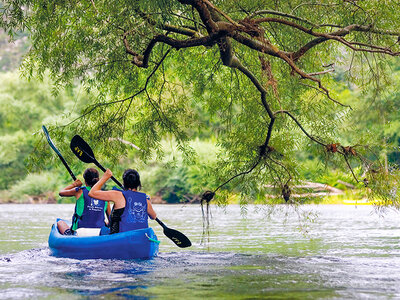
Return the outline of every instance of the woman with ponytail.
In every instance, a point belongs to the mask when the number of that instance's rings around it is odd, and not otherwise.
[[[113,210],[111,214],[110,227],[110,234],[145,228],[148,228],[148,216],[152,219],[156,219],[156,214],[152,207],[149,197],[144,193],[139,192],[141,185],[139,173],[135,170],[131,169],[126,170],[123,175],[123,180],[124,190],[118,190],[102,191],[101,188],[112,175],[113,174],[108,168],[100,180],[96,183],[90,191],[88,196],[101,200],[114,202]]]
[[[71,235],[81,228],[98,228],[98,232],[105,224],[105,213],[108,208],[108,203],[92,198],[88,194],[91,189],[99,180],[99,174],[97,170],[93,168],[89,168],[84,171],[83,175],[86,186],[82,186],[82,182],[78,179],[60,191],[59,195],[63,197],[70,197],[75,196],[77,200],[71,226],[70,228],[64,221],[59,221],[57,225],[60,233],[66,235]]]

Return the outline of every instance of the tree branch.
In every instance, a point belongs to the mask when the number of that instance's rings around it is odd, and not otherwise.
[[[303,18],[301,18],[292,14],[285,13],[277,11],[271,10],[259,10],[261,11],[257,11],[251,14],[246,18],[251,19],[259,15],[269,14],[283,16],[281,17],[286,17],[299,21],[303,22],[310,25],[314,27],[318,27],[309,21]]]
[[[252,172],[257,166],[260,162],[261,160],[261,156],[259,156],[256,162],[246,171],[241,172],[233,176],[229,179],[223,183],[218,186],[213,192],[214,194],[221,188],[225,185],[227,184],[236,178],[240,176],[246,175]]]
[[[289,116],[297,125],[304,134],[311,140],[315,142],[320,145],[325,147],[327,145],[325,144],[309,134],[304,128],[301,124],[289,111],[283,110],[279,110],[274,113],[274,115],[281,114],[285,114]]]
[[[161,27],[162,29],[167,31],[176,33],[191,37],[199,37],[201,36],[200,32],[187,28],[173,25],[167,24],[163,24]]]
[[[318,72],[310,73],[306,74],[309,76],[316,76],[325,74],[333,72],[335,72],[335,69],[329,69],[327,70]]]
[[[148,67],[149,58],[152,51],[155,45],[160,42],[169,45],[174,48],[177,49],[193,47],[202,46],[210,46],[216,43],[216,41],[222,37],[227,35],[227,32],[219,31],[204,37],[194,38],[186,40],[179,40],[163,35],[157,35],[150,41],[142,56],[132,50],[127,39],[128,34],[124,34],[123,39],[124,45],[127,53],[133,56],[132,63],[139,67],[146,68]]]
[[[373,49],[357,48],[353,46],[350,42],[346,41],[343,37],[354,31],[357,32],[369,32],[377,34],[388,35],[400,35],[400,32],[389,31],[376,29],[371,26],[360,25],[356,24],[349,25],[338,30],[330,33],[323,33],[314,31],[313,28],[310,29],[298,24],[291,21],[286,20],[277,18],[260,18],[252,21],[257,24],[268,22],[278,23],[292,27],[302,31],[318,38],[308,43],[296,52],[290,54],[294,62],[296,61],[309,50],[313,47],[327,40],[335,40],[345,45],[355,51],[361,51],[366,52],[388,54],[386,55],[396,56],[400,55],[400,52],[394,52],[390,49],[382,47],[372,47],[369,44],[368,47]]]
[[[324,87],[319,79],[315,77],[335,71],[332,69],[307,74],[296,65],[297,60],[314,47],[328,40],[334,40],[346,46],[354,51],[359,51],[385,54],[395,56],[400,52],[394,52],[389,48],[357,42],[350,42],[343,38],[351,32],[366,32],[387,35],[400,35],[400,33],[392,31],[379,30],[369,26],[354,24],[343,27],[336,25],[328,25],[339,29],[328,33],[314,31],[314,28],[329,26],[325,24],[321,25],[314,24],[307,20],[294,15],[271,10],[257,11],[239,22],[235,21],[222,11],[216,7],[208,0],[178,0],[181,4],[191,5],[197,12],[208,33],[208,36],[201,36],[199,31],[168,24],[162,25],[161,29],[191,37],[190,39],[181,40],[160,34],[153,37],[141,56],[131,49],[128,41],[129,33],[124,34],[123,41],[127,53],[133,57],[132,63],[140,67],[147,68],[150,54],[157,43],[163,43],[177,49],[201,46],[209,46],[218,45],[222,62],[226,66],[238,70],[248,78],[260,93],[261,102],[269,117],[268,129],[264,143],[259,148],[258,157],[248,163],[250,168],[233,176],[215,189],[214,193],[223,186],[236,178],[251,173],[259,164],[265,155],[273,150],[269,145],[277,114],[284,114],[288,115],[309,139],[322,146],[328,151],[337,152],[344,156],[347,164],[355,178],[355,175],[346,157],[346,153],[338,149],[330,150],[328,146],[333,146],[338,144],[326,144],[309,134],[302,125],[289,111],[282,109],[273,113],[266,99],[267,92],[265,88],[253,73],[243,65],[235,54],[232,44],[231,39],[258,52],[282,59],[290,66],[293,72],[298,74],[303,79],[307,79],[318,83],[318,88],[310,86],[325,94],[329,99],[342,106],[346,106],[331,98],[328,89]],[[304,45],[295,52],[288,52],[282,51],[265,38],[265,31],[259,24],[264,23],[278,23],[301,31],[315,38]],[[253,19],[256,15],[271,14],[291,19],[312,26],[308,28],[290,20],[272,17]],[[228,21],[221,21],[220,16],[225,17]],[[150,103],[154,106],[149,94],[147,94]]]

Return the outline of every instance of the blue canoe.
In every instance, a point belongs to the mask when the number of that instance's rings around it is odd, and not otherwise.
[[[48,242],[51,253],[57,257],[62,257],[80,259],[149,259],[158,255],[159,246],[159,242],[152,228],[148,228],[109,235],[83,237],[75,236],[66,236],[59,233],[56,221],[53,225],[49,237]]]

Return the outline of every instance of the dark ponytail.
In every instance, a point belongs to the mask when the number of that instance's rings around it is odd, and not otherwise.
[[[93,168],[89,168],[85,170],[83,175],[86,185],[92,187],[99,181],[99,174],[97,170]]]
[[[123,181],[124,189],[140,189],[141,186],[140,177],[139,173],[136,170],[132,169],[126,169],[123,175]]]

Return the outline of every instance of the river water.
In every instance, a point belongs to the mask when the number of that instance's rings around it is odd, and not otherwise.
[[[51,226],[57,217],[70,218],[74,205],[0,205],[0,299],[146,299],[150,298],[169,299],[335,299],[400,299],[400,235],[399,212],[389,211],[382,215],[369,206],[321,205],[301,207],[301,212],[285,205],[279,206],[274,211],[258,206],[248,206],[246,211],[234,205],[225,208],[211,207],[210,235],[204,239],[201,207],[193,205],[153,205],[160,219],[170,227],[183,232],[191,239],[193,247],[184,249],[179,248],[163,235],[162,228],[153,221],[149,221],[161,241],[159,256],[151,260],[79,260],[50,257],[47,241]]]

